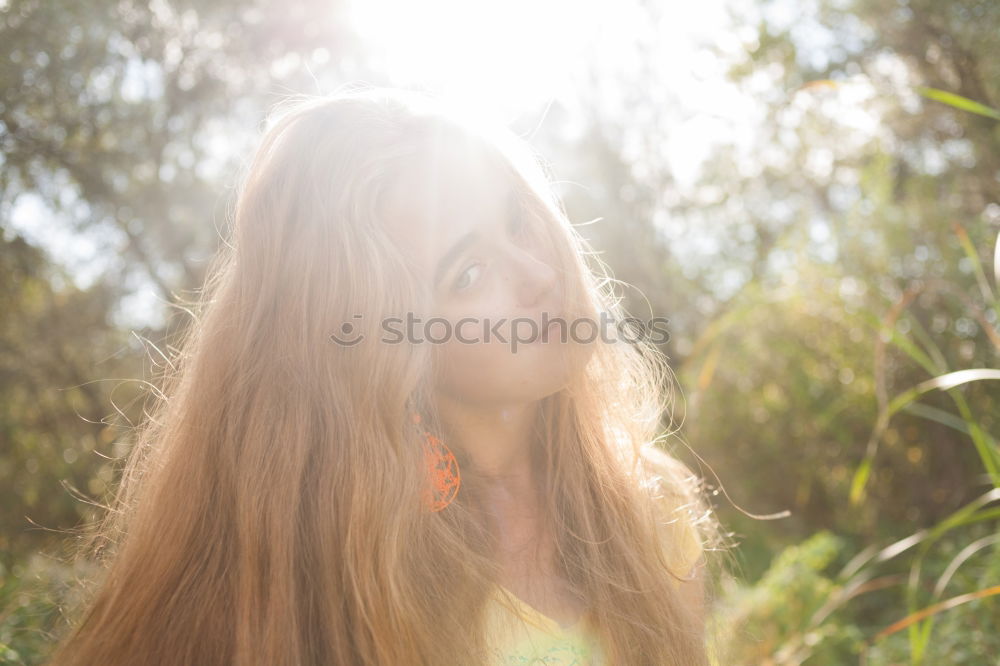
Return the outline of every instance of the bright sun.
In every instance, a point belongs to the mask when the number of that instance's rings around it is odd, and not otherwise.
[[[428,86],[448,95],[460,95],[469,102],[508,118],[527,108],[564,94],[602,28],[602,16],[614,10],[608,2],[509,0],[505,2],[479,2],[467,0],[353,0],[350,12],[354,26],[377,68],[401,83]]]

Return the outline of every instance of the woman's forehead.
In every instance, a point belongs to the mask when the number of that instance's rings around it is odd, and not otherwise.
[[[434,263],[458,238],[475,228],[500,222],[506,218],[511,200],[511,188],[509,180],[494,164],[471,151],[454,151],[442,150],[430,159],[414,164],[389,186],[382,208],[382,222],[390,236],[426,277],[432,274]]]

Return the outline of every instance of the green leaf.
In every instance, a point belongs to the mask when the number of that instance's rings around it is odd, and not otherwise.
[[[1000,370],[986,369],[969,369],[954,372],[932,378],[921,383],[915,387],[898,395],[890,402],[888,410],[891,416],[924,394],[934,389],[947,390],[972,381],[987,380],[1000,380]]]
[[[917,90],[920,94],[928,98],[962,110],[992,118],[996,120],[1000,120],[1000,111],[965,97],[939,89],[926,87],[918,87]]]

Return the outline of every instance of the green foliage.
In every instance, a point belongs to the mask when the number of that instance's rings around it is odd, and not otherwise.
[[[962,604],[935,614],[933,620],[934,628],[922,652],[922,663],[977,666],[984,663],[987,656],[1000,654],[1000,634],[994,630],[1000,623],[1000,602],[995,595]],[[995,546],[977,553],[965,561],[950,580],[942,596],[948,599],[970,590],[982,590],[995,585],[1000,578],[1000,553]],[[871,664],[913,663],[914,650],[911,636],[905,631],[900,631],[872,644],[866,652]],[[966,546],[966,542],[997,533],[993,525],[979,525],[962,532],[961,538],[953,538],[938,544],[932,552],[932,559],[925,564],[928,571],[940,574]]]
[[[864,650],[854,637],[870,641],[869,663],[982,663],[998,650],[986,627],[996,626],[996,600],[991,596],[948,608],[874,641],[876,633],[934,604],[992,588],[998,579],[957,573],[993,570],[996,548],[984,547],[949,571],[955,553],[998,531],[997,484],[1000,393],[995,367],[1000,344],[998,284],[985,267],[996,263],[1000,210],[1000,124],[995,122],[1000,76],[996,59],[985,55],[998,46],[1000,6],[985,2],[912,2],[896,4],[861,2],[816,2],[776,21],[739,17],[760,30],[746,57],[730,70],[736,82],[754,84],[769,109],[758,135],[759,167],[741,171],[728,146],[706,172],[706,188],[723,182],[730,195],[697,216],[728,232],[750,217],[756,233],[745,235],[752,252],[742,287],[720,302],[707,321],[697,324],[680,371],[688,396],[687,428],[694,445],[730,488],[738,488],[741,508],[764,513],[790,508],[792,519],[768,525],[720,507],[726,524],[746,540],[750,585],[731,592],[749,629],[735,636],[732,647],[745,663],[854,663]],[[854,544],[869,544],[841,574],[808,574],[806,586],[767,584],[786,560],[769,555],[808,542],[820,525]],[[831,611],[808,630],[787,617],[785,608],[807,610],[827,595]],[[808,632],[845,637],[829,654],[807,647]],[[809,42],[818,32],[832,34],[838,48],[819,49]],[[877,121],[873,132],[847,120],[865,115]],[[948,595],[933,588],[949,572]]]
[[[9,570],[0,564],[0,652],[0,664],[34,665],[44,663],[54,640],[54,629],[58,623],[61,605],[66,599],[66,589],[74,579],[66,568],[35,554],[24,563],[19,563]]]
[[[876,565],[865,575],[866,585],[854,586],[834,571],[848,554],[846,541],[823,530],[799,544],[787,548],[776,556],[768,570],[754,584],[740,585],[730,583],[725,605],[713,618],[713,622],[738,629],[730,639],[725,664],[809,664],[815,666],[833,666],[855,662],[862,653],[872,666],[911,663],[912,647],[905,631],[896,632],[881,640],[871,642],[871,634],[903,616],[899,589],[905,577],[885,572],[885,565]],[[998,653],[1000,638],[993,629],[1000,620],[1000,604],[994,596],[959,605],[936,615],[938,625],[924,655],[926,664],[982,664],[984,656]],[[946,590],[984,589],[999,580],[1000,557],[994,552],[982,552],[957,569]],[[962,546],[957,539],[939,544],[926,568],[939,573],[947,569]],[[992,528],[982,525],[965,533],[965,537],[988,535]]]
[[[92,507],[79,501],[73,493],[84,493],[99,498],[105,493],[114,475],[108,459],[93,452],[107,445],[115,434],[107,412],[110,393],[124,406],[135,394],[123,380],[99,382],[92,377],[95,363],[112,377],[126,377],[136,371],[120,354],[129,342],[109,319],[109,311],[121,291],[108,283],[98,283],[85,290],[77,288],[63,271],[37,249],[16,236],[10,239],[0,237],[0,309],[18,316],[0,318],[0,410],[0,550],[0,566],[12,567],[14,560],[51,540],[43,528],[69,527],[91,518]]]
[[[857,654],[863,642],[863,633],[847,618],[835,616],[819,623],[814,620],[823,610],[826,603],[841,586],[828,572],[831,566],[843,553],[845,546],[844,540],[827,531],[820,531],[801,543],[784,549],[775,558],[766,572],[754,585],[730,589],[725,610],[715,621],[739,628],[738,635],[732,639],[733,652],[727,656],[727,664],[760,664],[772,659],[781,664],[799,663],[807,659],[810,664],[844,664]]]

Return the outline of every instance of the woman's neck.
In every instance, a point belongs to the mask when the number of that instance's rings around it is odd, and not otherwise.
[[[438,406],[446,436],[459,444],[469,457],[489,527],[497,539],[495,557],[502,570],[501,581],[522,597],[544,608],[545,598],[532,594],[533,587],[540,593],[552,584],[554,542],[545,522],[539,474],[533,453],[540,402],[499,407],[479,408],[446,400],[438,400]]]
[[[499,406],[478,406],[447,399],[438,399],[438,408],[445,431],[446,441],[454,441],[468,454],[474,473],[481,485],[480,489],[487,508],[501,526],[526,520],[532,523],[538,516],[540,505],[538,487],[538,475],[533,454],[535,431],[540,403],[536,402]]]

